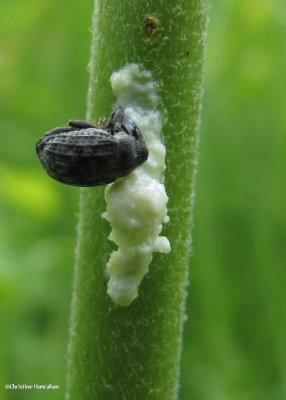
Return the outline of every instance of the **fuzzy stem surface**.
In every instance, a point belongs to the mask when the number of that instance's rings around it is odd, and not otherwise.
[[[113,247],[108,238],[111,226],[100,216],[105,210],[104,187],[81,189],[80,208],[69,347],[66,400],[177,400],[183,323],[185,316],[186,287],[188,283],[188,271],[191,249],[191,234],[194,193],[194,181],[197,158],[196,153],[201,92],[202,70],[206,24],[207,0],[172,0],[168,1],[134,0],[96,0],[94,14],[87,118],[89,122],[97,123],[100,117],[110,115],[116,100],[110,85],[110,77],[112,73],[130,63],[139,63],[152,74],[158,85],[158,93],[161,99],[161,107],[166,116],[166,123],[163,129],[165,146],[167,150],[165,180],[166,190],[169,197],[168,210],[170,221],[163,229],[163,233],[170,240],[172,249],[170,254],[154,254],[150,269],[140,286],[138,298],[128,307],[116,306],[107,294],[106,264]]]

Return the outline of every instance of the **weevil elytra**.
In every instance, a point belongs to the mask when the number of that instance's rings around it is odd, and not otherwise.
[[[127,175],[148,159],[148,150],[141,133],[139,129],[131,118],[127,116],[123,108],[119,105],[111,115],[106,125],[102,125],[96,126],[84,121],[70,120],[68,127],[58,127],[46,133],[43,138],[36,143],[36,151],[39,159],[43,167],[50,176],[58,181],[69,185],[80,186],[94,186],[106,184],[113,182],[118,178]]]

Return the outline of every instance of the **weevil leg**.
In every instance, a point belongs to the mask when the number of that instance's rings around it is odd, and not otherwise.
[[[117,132],[121,130],[121,127],[125,118],[125,113],[123,107],[119,106],[118,106],[114,112],[111,115],[108,121],[107,128],[111,129],[112,133]]]
[[[81,120],[70,120],[68,124],[70,128],[71,127],[79,130],[84,129],[91,128],[95,128],[96,126],[85,121]]]
[[[100,117],[99,119],[98,126],[99,128],[106,129],[107,127],[108,122],[105,117]]]

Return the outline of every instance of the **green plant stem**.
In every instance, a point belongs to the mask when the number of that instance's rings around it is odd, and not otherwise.
[[[105,188],[98,187],[81,190],[81,196],[74,287],[68,360],[67,399],[80,400],[169,400],[177,398],[179,369],[189,260],[191,248],[191,231],[198,120],[200,104],[202,66],[207,5],[205,0],[173,0],[169,1],[123,0],[97,0],[94,15],[92,54],[90,66],[90,83],[88,99],[88,118],[90,122],[97,122],[99,117],[109,115],[116,100],[112,92],[109,80],[112,73],[131,62],[141,63],[145,69],[151,71],[159,85],[158,91],[168,118],[164,130],[164,140],[167,150],[166,190],[169,197],[168,204],[170,219],[163,232],[171,241],[172,251],[169,255],[155,254],[148,273],[141,284],[138,298],[128,307],[115,306],[106,293],[107,280],[105,273],[105,266],[111,251],[111,244],[108,240],[110,225],[100,217],[105,208],[103,193]],[[147,16],[155,16],[163,29],[152,36],[145,30],[144,21]]]

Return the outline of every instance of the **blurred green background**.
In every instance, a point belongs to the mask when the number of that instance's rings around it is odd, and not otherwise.
[[[188,319],[185,326],[182,379],[180,400],[281,400],[286,398],[286,195],[286,135],[286,73],[286,4],[284,0],[215,0],[211,3],[202,118],[199,171],[197,181],[194,240],[194,254],[190,266],[191,285],[188,301]],[[69,118],[84,119],[88,78],[87,68],[91,38],[90,30],[93,0],[70,0],[67,8],[66,3],[53,0],[0,0],[1,17],[0,34],[0,326],[0,400],[62,399],[65,385],[65,362],[79,193],[77,188],[60,185],[43,173],[34,153],[35,141],[46,131],[55,126],[65,124]],[[62,388],[58,391],[17,391],[3,389],[6,383],[57,384]]]

